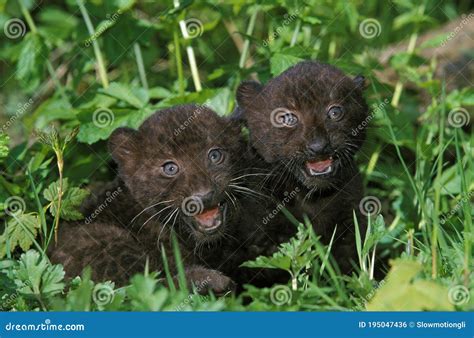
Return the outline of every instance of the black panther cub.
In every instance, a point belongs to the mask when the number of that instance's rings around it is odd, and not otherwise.
[[[244,261],[251,258],[247,246],[251,246],[251,238],[256,229],[253,222],[244,220],[249,215],[255,215],[259,206],[251,202],[242,213],[242,193],[252,191],[245,187],[246,170],[245,147],[240,138],[240,126],[226,118],[221,117],[205,106],[183,105],[159,111],[147,119],[138,130],[120,128],[114,131],[109,140],[109,149],[119,168],[119,179],[113,189],[120,191],[113,201],[97,215],[92,223],[76,225],[68,224],[62,226],[59,235],[59,246],[53,249],[51,256],[52,261],[64,264],[67,275],[72,276],[79,274],[85,266],[91,265],[94,280],[112,280],[124,285],[132,274],[143,271],[147,260],[151,270],[163,271],[161,250],[163,246],[167,254],[171,271],[176,274],[171,241],[171,229],[175,229],[189,284],[201,285],[206,290],[222,293],[234,287],[233,279],[239,279],[238,267]],[[106,194],[98,197],[94,205],[90,205],[85,215],[91,215],[104,198]]]
[[[365,138],[364,129],[357,128],[367,117],[368,107],[363,96],[364,80],[362,76],[351,78],[335,67],[312,61],[304,61],[290,68],[264,85],[252,81],[244,82],[238,87],[237,95],[238,107],[236,117],[245,121],[250,133],[250,143],[272,174],[266,182],[266,187],[272,190],[276,200],[283,200],[285,191],[293,191],[297,186],[300,191],[287,207],[291,213],[301,220],[304,214],[308,216],[316,233],[321,236],[324,242],[328,243],[337,225],[333,253],[344,273],[352,270],[351,259],[356,255],[353,214],[355,210],[361,229],[361,234],[365,234],[365,222],[359,211],[359,203],[363,194],[362,182],[354,160],[354,155],[361,146]],[[355,136],[352,130],[360,130]]]

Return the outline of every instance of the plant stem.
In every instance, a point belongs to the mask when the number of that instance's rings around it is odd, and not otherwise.
[[[28,166],[27,171],[27,175],[29,179],[32,189],[36,204],[40,218],[42,233],[43,244],[47,244],[48,233],[47,228],[47,224],[44,210],[39,199],[38,193],[35,182],[34,182],[30,166]],[[46,251],[48,247],[44,247],[44,251]]]
[[[245,66],[246,60],[250,45],[250,41],[247,37],[244,42],[243,50],[240,59],[239,64],[239,68],[243,69]],[[246,33],[247,36],[251,36],[253,33],[257,16],[258,12],[259,11],[256,7],[254,12],[253,12],[248,25]]]
[[[22,1],[19,1],[20,8],[22,13],[25,18],[25,19],[33,34],[37,34],[37,28],[28,10],[24,5]]]
[[[105,65],[103,57],[99,46],[96,38],[92,38],[95,34],[95,30],[90,19],[88,12],[84,5],[83,0],[75,0],[79,7],[85,23],[89,34],[91,37],[91,40],[97,62],[97,66],[100,79],[104,88],[108,88],[109,84]]]
[[[335,57],[336,52],[336,48],[337,44],[335,38],[332,38],[329,44],[328,49],[328,55],[329,59],[334,59]]]
[[[199,92],[203,89],[202,88],[200,79],[198,69],[194,52],[194,50],[191,46],[187,46],[186,49],[191,70],[193,80],[196,91]]]
[[[176,28],[173,33],[175,52],[176,64],[178,76],[179,88],[179,92],[180,96],[183,96],[184,94],[185,89],[184,84],[184,79],[182,62],[182,58],[180,48],[179,38]]]
[[[395,87],[394,93],[392,98],[391,105],[394,107],[398,107],[401,96],[403,89],[403,84],[401,80],[398,80]],[[416,46],[416,42],[418,37],[418,28],[417,26],[411,35],[407,49],[407,53],[411,55],[414,51]],[[423,4],[418,8],[418,12],[420,16],[424,14],[425,8],[425,4]]]
[[[193,47],[188,43],[186,47],[186,50],[191,71],[194,85],[197,92],[200,92],[202,89],[201,83],[195,56]],[[189,40],[190,38],[186,24],[185,20],[180,20],[179,25],[183,36],[185,40]],[[179,7],[179,0],[175,0],[173,1],[175,9]]]
[[[298,19],[296,23],[295,29],[294,29],[290,44],[290,47],[293,47],[296,43],[300,28],[301,28],[301,19]]]
[[[55,244],[57,244],[58,234],[59,222],[61,209],[63,190],[63,164],[64,166],[63,156],[62,152],[58,151],[56,151],[57,160],[57,164],[59,173],[59,177],[58,198],[58,202],[56,212],[57,213],[55,219],[54,230]]]
[[[147,90],[149,89],[147,80],[146,75],[141,49],[140,45],[136,42],[134,44],[134,50],[138,68],[140,79],[141,82],[143,87]]]
[[[440,223],[439,222],[439,215],[441,192],[441,179],[443,168],[443,160],[444,128],[445,109],[445,105],[442,105],[439,118],[439,142],[438,146],[439,152],[437,164],[437,174],[435,180],[436,183],[434,187],[434,201],[433,226],[431,240],[432,268],[432,277],[433,279],[437,278],[438,245],[438,235]],[[443,102],[444,100],[445,92],[443,83],[442,92]]]

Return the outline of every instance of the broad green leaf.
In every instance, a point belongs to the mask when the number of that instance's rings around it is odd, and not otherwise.
[[[66,301],[64,305],[60,310],[75,311],[90,311],[92,303],[92,295],[94,284],[90,279],[91,271],[89,267],[88,267],[83,270],[82,277],[77,277],[73,280],[71,284],[73,284],[72,290],[70,290],[66,298]]]
[[[30,250],[21,255],[18,266],[14,273],[15,277],[15,281],[19,292],[25,295],[38,297],[39,296],[51,296],[62,292],[64,285],[63,281],[65,273],[61,265],[51,265],[47,258],[42,256],[35,250]]]
[[[58,45],[69,37],[73,33],[76,28],[79,21],[75,16],[70,14],[55,7],[44,7],[39,13],[39,20],[40,24],[38,27],[40,34],[45,37],[46,40]]]
[[[47,52],[44,45],[39,36],[29,32],[24,38],[23,44],[17,65],[16,77],[21,85],[28,91],[35,89],[39,85],[43,75],[45,58]]]
[[[316,255],[316,251],[313,245],[314,244],[311,237],[311,230],[307,225],[299,224],[297,234],[286,243],[282,243],[279,247],[277,251],[270,257],[259,256],[256,260],[243,263],[241,266],[253,268],[266,268],[281,269],[289,272],[295,274],[299,273],[301,269],[312,262]]]
[[[115,129],[119,127],[125,127],[138,128],[145,119],[153,113],[153,111],[150,107],[138,110],[122,109],[107,109],[99,108],[92,112],[88,110],[79,113],[78,116],[79,120],[83,122],[80,127],[77,139],[81,142],[92,144],[100,140],[106,140]]]
[[[172,94],[172,93],[167,89],[163,87],[155,87],[149,89],[149,94],[150,98],[159,99],[163,99],[173,95]]]
[[[241,265],[242,267],[257,268],[272,268],[281,269],[286,271],[290,271],[291,265],[291,258],[280,253],[276,253],[270,257],[260,256],[253,261],[246,262]]]
[[[291,55],[279,54],[281,53],[277,53],[272,56],[270,61],[271,65],[271,71],[272,75],[276,76],[280,74],[287,69],[292,66],[303,60],[303,59]]]
[[[7,246],[10,248],[10,252],[14,251],[16,247],[20,247],[24,251],[28,250],[33,245],[33,239],[37,235],[40,224],[39,217],[33,213],[28,214],[22,213],[9,218],[6,230],[0,237],[0,258],[6,256]]]
[[[136,311],[156,311],[161,310],[167,299],[169,293],[167,289],[163,288],[156,290],[157,281],[150,276],[137,275],[131,278],[131,285],[127,291],[127,293],[130,298],[132,307]]]
[[[231,93],[229,89],[227,88],[222,88],[217,91],[216,95],[207,101],[207,105],[216,112],[220,115],[223,116],[227,114],[229,109],[229,102],[231,97]]]
[[[101,91],[104,94],[111,96],[128,103],[132,106],[136,108],[143,108],[147,104],[149,99],[148,93],[145,89],[135,87],[131,87],[125,84],[114,82],[113,81],[108,88]]]
[[[420,274],[422,270],[421,264],[417,262],[408,260],[398,259],[391,262],[392,267],[387,276],[383,285],[377,291],[374,297],[367,305],[367,310],[372,311],[453,311],[454,309],[453,305],[449,302],[447,288],[434,281],[417,278]]]
[[[50,125],[54,121],[64,121],[71,120],[75,118],[75,114],[74,109],[71,108],[69,103],[64,101],[63,99],[55,98],[50,98],[41,103],[31,115],[26,116],[24,120],[28,127],[37,129],[42,130]]]

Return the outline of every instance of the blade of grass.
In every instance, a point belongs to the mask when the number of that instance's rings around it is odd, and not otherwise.
[[[145,70],[141,48],[138,42],[135,42],[133,46],[138,69],[141,83],[144,89],[148,90],[149,88]]]
[[[472,192],[470,192],[468,187],[462,162],[462,158],[460,150],[460,137],[462,141],[462,139],[457,128],[455,131],[455,144],[457,163],[458,174],[461,178],[461,189],[464,196],[462,200],[462,208],[464,219],[464,285],[468,287],[470,279],[470,269],[472,257],[472,244],[471,240],[472,228],[472,220],[470,207],[469,202]],[[465,164],[469,166],[469,163]],[[470,162],[470,158],[468,157],[468,158]]]
[[[27,175],[31,184],[35,201],[40,218],[41,226],[43,233],[44,244],[48,243],[47,242],[46,240],[49,236],[48,237],[48,232],[45,214],[43,207],[40,202],[39,197],[36,186],[31,173],[30,167],[28,167],[27,171]],[[47,246],[43,248],[46,252]]]
[[[185,89],[184,78],[182,62],[181,49],[177,29],[174,29],[173,33],[173,37],[175,53],[175,59],[177,70],[178,77],[179,91],[180,96],[184,96]]]
[[[171,292],[176,292],[176,288],[173,281],[173,278],[169,269],[169,266],[165,248],[164,247],[162,243],[161,248],[161,252],[163,264],[163,269],[164,269],[167,282],[169,288]]]
[[[438,147],[440,152],[438,157],[437,166],[436,183],[434,187],[434,201],[433,216],[432,218],[433,224],[431,240],[432,272],[432,278],[436,280],[438,273],[438,236],[440,224],[439,219],[440,210],[441,188],[441,178],[443,170],[443,153],[444,133],[445,105],[441,105],[441,109],[438,110],[439,114],[438,118],[439,120],[439,138]],[[442,101],[445,102],[445,86],[443,82],[442,89]]]
[[[327,263],[329,259],[330,254],[335,236],[337,229],[337,224],[336,227],[335,227],[326,251],[326,255],[325,255],[323,260],[322,261],[320,272],[320,275],[324,272],[325,266]]]
[[[391,103],[392,106],[398,108],[401,96],[403,89],[403,85],[404,87],[402,80],[398,80],[396,84],[394,92]],[[407,49],[407,54],[412,55],[413,54],[415,49],[418,36],[419,27],[417,25],[410,37],[409,42]],[[418,12],[421,17],[424,13],[426,7],[425,0],[424,3],[419,6],[418,8]]]
[[[338,279],[340,275],[339,271],[336,272],[336,269],[339,270],[337,266],[334,268],[330,261],[329,261],[327,265],[327,271],[330,278],[336,290],[338,295],[340,296],[342,300],[348,301],[346,293],[343,289],[339,280]],[[325,250],[323,245],[319,241],[308,219],[305,216],[305,224],[308,228],[308,232],[309,231],[317,253],[319,257],[325,257]]]
[[[188,43],[186,49],[187,54],[190,67],[195,88],[196,92],[200,92],[202,89],[198,68],[193,47]],[[190,37],[188,31],[185,20],[179,20],[179,26],[184,39],[189,41]],[[175,8],[179,8],[180,4],[180,0],[173,0],[174,6]],[[184,11],[183,14],[184,16]]]
[[[389,132],[391,139],[396,151],[397,156],[401,163],[404,171],[415,194],[417,198],[419,206],[421,210],[423,216],[427,216],[425,209],[424,200],[422,195],[417,185],[412,176],[404,159],[399,146],[397,140],[390,118],[384,107],[380,106],[386,121]],[[375,94],[378,94],[375,84],[372,81],[372,87]],[[379,106],[381,103],[379,101]]]
[[[176,235],[174,231],[173,230],[171,235],[172,239],[172,243],[174,256],[177,269],[178,278],[178,282],[180,290],[188,292],[185,270],[183,264],[178,242]]]
[[[91,38],[91,40],[97,62],[98,73],[102,83],[103,88],[108,88],[109,84],[107,73],[103,56],[98,43],[97,39]],[[93,26],[86,8],[84,4],[83,0],[76,0],[85,23],[90,37],[95,37],[95,30]]]
[[[245,66],[250,45],[250,41],[247,37],[244,42],[242,53],[239,62],[239,69],[243,69]],[[250,18],[249,23],[247,27],[246,34],[247,36],[251,36],[253,33],[257,16],[260,9],[256,6]]]

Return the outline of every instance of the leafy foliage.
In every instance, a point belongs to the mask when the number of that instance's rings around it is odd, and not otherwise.
[[[29,249],[32,245],[36,236],[37,236],[40,225],[38,216],[34,213],[26,214],[23,213],[11,218],[8,222],[4,233],[0,237],[0,242],[1,246],[0,253],[0,257],[4,257],[9,247],[9,252],[13,252],[16,248],[18,246],[25,251]]]
[[[396,311],[394,310],[413,311],[441,310],[446,311],[453,310],[453,306],[448,299],[448,290],[447,288],[432,281],[420,279],[415,280],[422,270],[421,263],[410,261],[397,260],[392,262],[392,268],[386,278],[386,282],[377,292],[374,297],[367,306],[367,309],[371,311]]]
[[[174,8],[171,1],[153,2],[134,0],[45,2],[0,0],[1,48],[0,135],[0,303],[1,310],[138,310],[143,311],[180,310],[453,310],[472,310],[472,302],[454,304],[444,296],[457,285],[473,290],[472,253],[473,184],[472,121],[474,90],[462,81],[438,78],[436,67],[445,59],[426,57],[425,50],[442,51],[448,35],[443,34],[416,45],[419,35],[473,10],[469,2],[394,0],[383,6],[378,1],[226,1],[182,1]],[[183,103],[205,103],[222,115],[229,115],[235,107],[235,89],[241,81],[252,77],[264,82],[301,60],[315,59],[335,65],[351,75],[363,74],[370,83],[365,93],[370,106],[368,138],[358,158],[367,193],[380,201],[379,215],[373,215],[364,242],[357,228],[354,235],[359,255],[355,274],[341,277],[331,253],[331,243],[325,247],[316,237],[308,220],[289,220],[298,225],[298,234],[270,257],[260,257],[244,266],[285,270],[292,276],[288,284],[268,288],[246,287],[243,295],[220,298],[199,296],[184,289],[166,289],[156,273],[145,272],[133,277],[128,286],[117,289],[113,282],[95,283],[86,269],[81,276],[66,282],[61,266],[50,264],[46,252],[62,222],[82,219],[78,207],[88,193],[83,187],[114,179],[115,171],[104,142],[116,127],[126,126],[135,128],[155,110]],[[195,37],[184,38],[181,23],[193,18],[198,23]],[[380,27],[371,38],[361,34],[363,20],[376,20]],[[7,212],[6,200],[19,197],[25,203],[20,213]],[[413,44],[398,50],[383,63],[381,55],[408,38]],[[21,20],[20,31],[9,30],[11,19]],[[275,298],[276,292],[283,290],[288,299]],[[176,249],[167,258],[180,260]],[[450,60],[450,68],[458,65],[457,60]],[[470,60],[473,53],[466,52],[463,57]],[[106,298],[97,297],[104,289]]]
[[[68,179],[66,178],[63,182],[63,195],[64,195],[61,207],[61,218],[65,220],[78,220],[84,217],[78,210],[83,201],[89,194],[85,189],[74,187],[69,187]],[[56,216],[57,212],[58,199],[59,193],[59,181],[55,181],[49,185],[49,187],[44,190],[43,195],[46,200],[51,202],[49,209],[52,215],[52,216]]]

